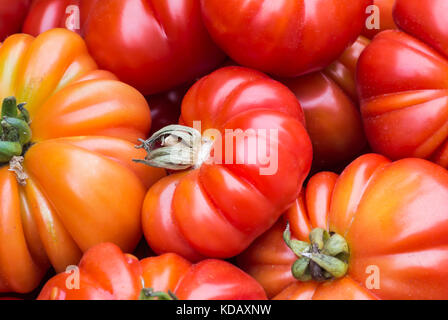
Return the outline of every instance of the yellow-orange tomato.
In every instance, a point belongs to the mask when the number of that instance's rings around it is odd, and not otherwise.
[[[348,166],[340,176],[329,172],[318,173],[310,179],[306,189],[283,217],[290,222],[292,236],[300,241],[309,242],[310,233],[315,227],[339,234],[345,239],[349,249],[348,268],[345,275],[324,281],[298,281],[292,275],[292,265],[298,258],[286,245],[282,237],[286,222],[281,220],[273,228],[257,240],[239,259],[239,265],[261,283],[270,297],[277,299],[319,300],[324,299],[448,299],[448,210],[448,171],[441,167],[428,161],[419,159],[408,159],[392,162],[380,155],[368,154],[357,159]]]
[[[7,161],[0,165],[0,292],[28,292],[35,288],[50,265],[60,272],[71,264],[77,264],[84,251],[98,243],[110,241],[127,251],[132,250],[141,237],[140,211],[146,188],[164,175],[164,171],[133,163],[131,159],[143,157],[141,151],[133,148],[137,139],[145,137],[149,131],[151,122],[149,108],[144,98],[137,90],[116,80],[115,76],[105,71],[98,70],[95,62],[89,55],[83,40],[73,32],[62,29],[53,29],[35,38],[29,35],[17,34],[10,37],[0,46],[0,101],[13,95],[19,103],[25,103],[30,115],[32,136],[29,148],[24,154],[23,171],[27,176],[21,185]]]

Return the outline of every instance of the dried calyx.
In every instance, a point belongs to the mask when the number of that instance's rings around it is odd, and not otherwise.
[[[347,273],[349,256],[350,254],[348,245],[345,239],[340,235],[336,233],[330,233],[320,227],[312,230],[309,235],[310,243],[293,239],[291,239],[291,235],[289,222],[283,234],[283,239],[290,249],[297,255],[298,259],[294,263],[292,267],[292,273],[295,278],[301,281],[310,281],[312,280],[320,282],[336,278],[341,278]]]
[[[28,111],[24,108],[24,104],[17,105],[16,99],[13,97],[8,97],[3,100],[1,111],[0,128],[0,164],[8,163],[15,157],[21,156],[26,148],[26,146],[30,144],[31,140],[30,118]]]
[[[135,148],[144,148],[147,154],[144,160],[134,159],[135,162],[142,163],[155,167],[173,170],[184,170],[190,168],[197,168],[209,158],[211,149],[213,144],[211,140],[202,137],[200,132],[193,128],[180,125],[170,125],[156,132],[148,140],[138,139],[142,144]]]

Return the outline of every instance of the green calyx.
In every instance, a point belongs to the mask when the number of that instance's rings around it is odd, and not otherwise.
[[[299,259],[295,261],[291,269],[294,277],[301,281],[318,281],[320,282],[336,278],[341,278],[347,273],[348,267],[348,261],[350,253],[348,245],[345,239],[340,235],[336,233],[330,233],[320,227],[312,230],[309,235],[310,243],[293,239],[291,239],[291,235],[290,228],[288,223],[283,234],[283,239],[290,249],[296,254]]]
[[[24,108],[24,104],[17,105],[15,97],[8,97],[3,100],[1,111],[0,126],[0,164],[9,162],[14,157],[22,155],[24,146],[31,142],[31,138],[30,119],[28,111]]]
[[[159,291],[155,291],[151,288],[143,288],[140,293],[139,300],[178,300],[178,299],[174,293],[169,290],[168,290],[167,294],[166,292]]]

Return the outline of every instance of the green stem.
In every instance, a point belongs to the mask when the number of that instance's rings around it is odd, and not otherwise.
[[[143,288],[140,293],[139,300],[179,300],[176,296],[172,291],[168,290],[168,292],[156,291],[158,292],[155,291],[151,288]]]
[[[285,242],[298,258],[292,266],[291,270],[294,277],[301,281],[323,281],[335,278],[343,277],[347,272],[348,268],[349,250],[347,242],[341,235],[334,233],[329,233],[325,230],[321,228],[316,228],[311,231],[309,237],[310,243],[297,240],[291,239],[291,235],[289,223],[287,223],[283,236]]]

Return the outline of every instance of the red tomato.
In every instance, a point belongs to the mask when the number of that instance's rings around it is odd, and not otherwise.
[[[448,2],[444,0],[396,0],[395,8],[393,13],[395,21],[400,28],[406,32],[418,38],[436,49],[443,54],[448,57],[448,25],[446,22],[448,18]]]
[[[22,25],[24,21],[30,5],[31,0],[0,0],[0,42],[10,35],[16,33],[20,32]]]
[[[80,32],[85,39],[90,52],[101,68],[114,72],[121,80],[134,86],[144,94],[151,94],[167,90],[186,82],[192,81],[216,68],[224,59],[224,55],[211,40],[202,22],[198,0],[181,0],[177,1],[155,0],[151,1],[141,0],[36,0],[25,22],[24,32],[36,35],[50,28],[66,26],[66,21],[69,16],[66,12],[67,5],[77,5],[80,13]]]
[[[375,37],[371,44],[363,52],[359,60],[357,74],[357,83],[361,101],[361,111],[367,137],[373,150],[394,159],[409,157],[418,157],[432,160],[448,168],[448,56],[444,56],[426,44],[405,33],[397,31],[384,31]]]
[[[374,0],[373,4],[380,10],[378,11],[379,17],[373,15],[377,13],[376,11],[372,12],[372,11],[367,12],[368,14],[368,18],[373,17],[378,19],[378,21],[374,21],[379,23],[379,29],[367,29],[367,23],[372,21],[368,20],[365,25],[364,30],[362,34],[367,37],[371,39],[377,34],[382,31],[392,29],[396,29],[397,27],[394,21],[392,13],[394,8],[395,0]]]
[[[190,89],[183,101],[181,123],[192,128],[194,121],[200,121],[203,141],[213,144],[212,151],[204,154],[202,161],[195,162],[193,170],[172,175],[161,180],[150,189],[144,202],[143,215],[144,233],[149,244],[156,253],[175,252],[191,260],[197,260],[206,257],[230,258],[243,251],[257,237],[273,225],[280,215],[296,198],[309,171],[312,158],[312,146],[303,124],[304,116],[299,103],[291,91],[281,84],[256,71],[239,67],[225,67],[203,78]],[[266,147],[272,157],[270,161],[261,161],[260,157],[250,158],[260,152],[256,145]],[[240,130],[247,135],[232,138],[225,142],[226,130],[236,132]],[[267,172],[269,166],[273,171]]]
[[[154,133],[159,130],[168,125],[178,123],[178,119],[179,120],[182,101],[185,95],[189,88],[188,86],[182,86],[166,92],[165,92],[149,96],[146,98],[151,110],[151,116],[152,120],[151,129],[151,133]]]
[[[359,111],[355,80],[355,73],[357,61],[363,49],[368,45],[369,41],[363,37],[359,37],[355,44],[344,52],[339,59],[324,70],[297,78],[282,80],[286,85],[295,93],[305,113],[307,129],[313,144],[314,167],[327,169],[344,166],[358,156],[366,145],[366,141],[361,118]]]
[[[380,155],[368,154],[359,158],[349,165],[339,177],[333,173],[325,172],[317,174],[310,179],[306,189],[278,224],[257,240],[239,259],[239,265],[261,283],[270,297],[278,299],[448,299],[448,189],[448,171],[428,161],[419,159],[408,159],[392,162]],[[311,232],[316,227],[339,234],[347,241],[349,254],[347,274],[323,282],[311,281],[298,282],[291,274],[291,266],[298,258],[283,241],[282,236],[285,226],[285,220],[289,221],[293,238],[307,243]]]
[[[238,0],[201,0],[202,10],[204,21],[213,39],[233,60],[242,65],[255,68],[281,77],[292,77],[318,70],[328,65],[338,57],[358,36],[361,32],[365,22],[365,11],[367,6],[371,4],[373,0],[280,0],[273,1],[255,0],[244,1]]]
[[[176,254],[166,254],[156,257],[147,258],[140,261],[132,255],[124,254],[117,246],[110,243],[102,243],[88,250],[79,263],[78,274],[79,283],[76,283],[75,275],[76,271],[60,273],[48,281],[37,298],[41,300],[135,300],[141,298],[170,298],[168,292],[174,293],[175,297],[182,300],[256,300],[267,299],[264,290],[254,279],[236,267],[227,262],[218,260],[206,260],[194,265]],[[157,292],[150,297],[142,295],[143,287],[146,293]],[[68,288],[67,284],[74,285]],[[75,285],[79,285],[78,290]]]

